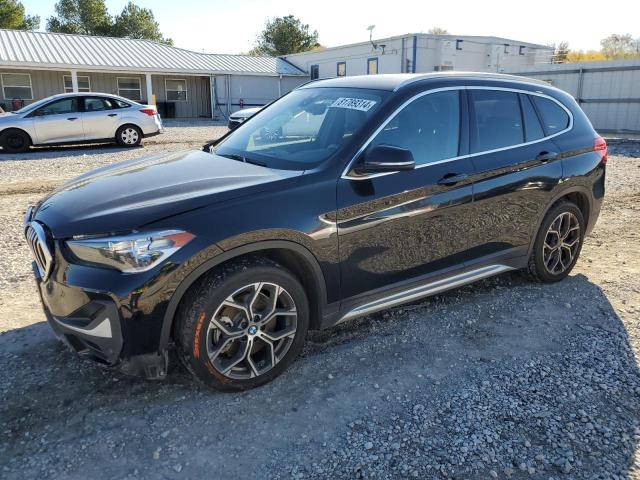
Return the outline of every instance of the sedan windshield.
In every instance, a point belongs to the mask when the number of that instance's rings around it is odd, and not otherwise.
[[[294,91],[248,120],[215,149],[215,154],[278,169],[303,170],[312,168],[328,158],[348,141],[379,108],[383,100],[388,96],[389,92],[349,88],[305,88]]]

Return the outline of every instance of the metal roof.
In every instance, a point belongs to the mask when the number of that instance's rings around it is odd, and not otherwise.
[[[0,29],[0,66],[10,66],[28,68],[60,68],[65,69],[123,71],[210,74],[281,75],[305,75],[307,74],[282,58],[241,55],[213,54],[200,53],[169,46],[148,40],[80,35]]]

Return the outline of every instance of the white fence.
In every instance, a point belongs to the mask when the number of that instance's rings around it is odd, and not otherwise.
[[[640,60],[587,62],[580,63],[549,65],[539,65],[514,69],[504,72],[544,80],[574,96],[597,130],[604,133],[640,133]]]

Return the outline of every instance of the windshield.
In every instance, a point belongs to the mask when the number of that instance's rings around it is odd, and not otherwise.
[[[258,113],[239,128],[215,149],[216,154],[279,169],[306,170],[325,160],[347,142],[350,137],[355,134],[379,107],[382,101],[388,96],[388,92],[381,91],[349,88],[308,88],[293,91],[267,109]]]

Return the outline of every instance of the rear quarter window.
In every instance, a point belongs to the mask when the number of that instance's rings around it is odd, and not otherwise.
[[[569,126],[570,118],[567,112],[557,103],[546,98],[533,95],[531,98],[539,113],[545,130],[547,135],[552,135],[564,130]]]

